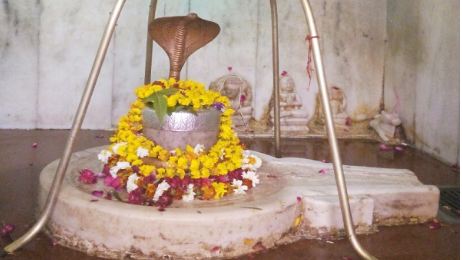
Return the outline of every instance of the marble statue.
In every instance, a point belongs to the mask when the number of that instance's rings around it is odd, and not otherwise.
[[[342,129],[347,130],[348,115],[346,111],[347,101],[346,96],[343,90],[336,86],[332,86],[327,89],[328,93],[331,110],[335,127]],[[318,109],[318,115],[320,119],[324,122],[324,113],[320,104],[322,103],[321,100],[320,93],[317,97]]]
[[[304,130],[309,130],[307,125],[309,120],[308,114],[304,109],[298,94],[296,93],[294,80],[289,76],[287,72],[282,72],[279,83],[280,91],[280,124],[281,130],[295,131]],[[274,124],[274,110],[272,110],[270,114],[272,123]]]
[[[252,104],[252,90],[250,84],[240,76],[232,74],[221,77],[213,82],[211,84],[209,89],[219,92],[220,94],[228,97],[231,104],[231,108],[235,110],[235,112],[232,119],[235,126],[247,126],[248,123],[252,116],[253,109]]]
[[[369,125],[375,130],[384,141],[389,141],[394,138],[396,127],[400,125],[401,124],[401,120],[399,118],[398,114],[395,112],[390,112],[382,111],[381,113],[375,116],[374,115],[374,119],[370,121]]]

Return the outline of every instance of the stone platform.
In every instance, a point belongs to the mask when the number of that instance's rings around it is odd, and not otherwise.
[[[108,190],[101,181],[93,185],[83,185],[77,181],[79,171],[86,167],[98,173],[102,167],[96,156],[105,147],[97,147],[73,154],[56,206],[48,225],[48,233],[60,244],[83,251],[91,255],[112,258],[128,257],[142,259],[168,256],[179,259],[230,258],[305,238],[316,238],[342,235],[343,224],[332,165],[307,159],[289,158],[278,159],[264,154],[254,152],[264,160],[259,172],[260,184],[245,195],[230,195],[219,201],[199,201],[187,202],[177,201],[162,212],[153,207],[134,205],[91,196],[92,190]],[[368,233],[376,231],[376,225],[393,225],[423,222],[436,216],[438,208],[439,190],[434,186],[422,185],[412,172],[406,170],[344,166],[353,219],[358,233]],[[42,209],[59,161],[54,161],[43,170],[40,177],[39,205]],[[127,195],[121,193],[122,199]]]

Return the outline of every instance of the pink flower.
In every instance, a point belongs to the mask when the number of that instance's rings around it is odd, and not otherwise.
[[[212,253],[216,252],[220,250],[220,247],[218,246],[213,247],[210,251]]]
[[[327,159],[323,159],[322,162],[324,163],[328,163],[328,160]]]
[[[85,184],[92,184],[96,183],[97,180],[95,175],[91,170],[85,169],[81,171],[80,170],[80,175],[78,179],[78,181],[79,181]]]
[[[429,226],[430,229],[435,230],[441,228],[441,223],[436,219],[434,219],[430,221]]]
[[[323,175],[327,173],[326,172],[324,169],[322,169],[318,172]]]
[[[297,202],[299,202],[300,203],[302,199],[300,198],[302,197],[297,196]]]
[[[12,224],[5,224],[2,228],[1,232],[1,236],[8,236],[15,230],[15,226]]]
[[[33,148],[37,148],[37,143],[35,142],[31,144],[32,149]]]
[[[119,189],[121,185],[120,184],[119,178],[118,177],[114,178],[110,175],[109,175],[105,178],[104,183],[107,186],[113,187],[115,189]]]
[[[130,204],[134,204],[139,205],[143,203],[143,197],[142,197],[140,189],[139,188],[130,192],[128,198]]]
[[[232,71],[232,67],[228,67],[228,71]]]
[[[241,95],[240,98],[240,102],[244,102],[246,99],[245,95]]]
[[[287,71],[283,71],[281,74],[281,76],[285,76],[288,75]]]
[[[266,249],[265,245],[264,247],[261,241],[257,242],[252,248],[253,250],[260,251],[266,250]]]
[[[349,126],[353,125],[352,124],[352,120],[348,117],[346,121],[346,125]]]
[[[388,151],[390,149],[387,145],[383,144],[382,143],[379,147],[379,150],[382,151]]]
[[[395,149],[397,151],[402,151],[405,149],[401,146],[396,146]]]

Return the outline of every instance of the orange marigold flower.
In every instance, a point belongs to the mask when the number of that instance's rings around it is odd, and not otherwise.
[[[242,184],[247,186],[249,190],[253,187],[252,181],[249,179],[243,179],[242,182],[244,183]]]
[[[214,198],[215,194],[215,190],[214,187],[205,185],[204,184],[201,188],[201,191],[203,191],[203,193],[202,197],[207,200]]]
[[[147,198],[152,199],[155,193],[156,189],[155,185],[153,183],[149,183],[147,186],[146,190],[146,194]]]

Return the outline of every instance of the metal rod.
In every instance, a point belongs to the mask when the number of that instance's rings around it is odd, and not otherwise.
[[[144,84],[148,84],[151,83],[152,62],[153,46],[153,40],[150,35],[149,30],[147,30],[147,35],[146,54],[145,73],[145,77]],[[151,0],[150,7],[150,9],[148,19],[148,27],[149,29],[149,24],[154,20],[157,4],[157,0]]]
[[[280,125],[280,105],[279,100],[280,100],[279,77],[279,59],[278,36],[278,24],[277,7],[276,0],[270,0],[271,11],[272,25],[272,45],[273,67],[273,99],[274,121],[274,128],[275,150],[275,157],[281,158],[281,147],[280,143],[281,138]]]
[[[327,129],[327,134],[331,151],[335,175],[344,225],[347,235],[350,242],[356,251],[363,259],[372,260],[376,260],[376,258],[372,256],[362,248],[356,236],[349,203],[346,184],[336,136],[334,126],[327,90],[324,68],[322,60],[318,36],[315,22],[313,12],[308,0],[300,0],[303,7],[308,25],[313,47],[313,54],[318,82]]]
[[[31,240],[36,235],[40,232],[47,222],[53,210],[57,200],[62,182],[69,163],[75,141],[79,132],[95,86],[98,77],[111,39],[119,16],[126,0],[117,0],[111,13],[107,24],[96,56],[82,97],[74,119],[70,134],[67,141],[63,155],[60,161],[44,208],[39,218],[32,228],[25,234],[15,241],[4,248],[5,252],[10,254]]]

